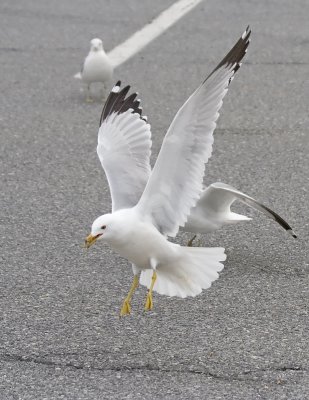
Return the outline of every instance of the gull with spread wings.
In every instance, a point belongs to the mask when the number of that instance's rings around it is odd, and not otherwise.
[[[118,253],[132,263],[134,278],[130,291],[124,301],[120,312],[121,316],[130,313],[132,296],[139,283],[149,287],[144,309],[149,310],[153,307],[152,292],[155,291],[163,295],[183,297],[198,295],[203,289],[209,288],[222,269],[226,256],[223,248],[184,247],[168,241],[167,237],[175,237],[180,228],[192,233],[204,233],[218,228],[225,223],[248,218],[231,212],[229,207],[235,199],[239,199],[270,216],[290,231],[290,226],[276,214],[250,197],[225,184],[214,184],[203,191],[203,180],[205,165],[212,153],[213,135],[222,101],[248,47],[251,31],[248,27],[232,49],[177,112],[164,139],[158,158],[152,171],[150,166],[151,138],[150,126],[144,116],[136,93],[127,96],[130,86],[120,89],[120,81],[114,86],[104,106],[100,121],[97,152],[107,177],[112,199],[112,212],[99,217],[93,222],[91,233],[86,240],[86,248],[90,246],[99,239],[110,245]]]

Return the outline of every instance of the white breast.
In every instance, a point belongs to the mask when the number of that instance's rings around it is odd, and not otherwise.
[[[114,213],[119,219],[119,223],[117,223],[117,235],[110,240],[108,240],[108,244],[117,252],[122,256],[141,269],[147,269],[151,268],[150,263],[151,258],[155,260],[158,264],[167,263],[174,258],[179,256],[179,247],[169,242],[152,224],[142,221],[138,218],[135,218],[134,212],[131,210],[121,210]]]
[[[83,81],[88,83],[95,82],[103,82],[112,80],[113,71],[113,67],[104,51],[100,51],[98,52],[92,52],[86,57],[83,69],[82,76]]]

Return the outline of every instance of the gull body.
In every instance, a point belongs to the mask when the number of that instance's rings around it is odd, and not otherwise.
[[[102,92],[103,97],[108,89],[108,88],[112,81],[113,75],[113,68],[112,64],[104,50],[102,40],[97,38],[93,38],[90,43],[90,49],[89,53],[85,59],[81,72],[75,75],[75,77],[81,79],[87,88],[87,101],[91,101],[90,85],[97,82],[102,83],[103,87]]]
[[[247,50],[250,32],[249,26],[230,51],[178,111],[166,134],[154,168],[150,167],[151,141],[150,126],[144,116],[136,93],[128,95],[130,85],[120,90],[121,83],[117,82],[109,95],[102,112],[98,137],[97,152],[109,184],[112,200],[112,212],[98,217],[92,225],[91,233],[86,239],[87,248],[98,240],[104,241],[123,257],[131,262],[134,276],[133,283],[121,309],[121,316],[130,313],[131,308],[130,303],[132,296],[139,283],[149,288],[144,309],[148,310],[152,309],[152,290],[164,295],[181,297],[194,296],[210,286],[218,277],[226,257],[223,248],[183,247],[169,241],[167,237],[175,237],[180,229],[194,233],[206,233],[218,229],[223,225],[250,219],[231,211],[230,207],[235,200],[239,200],[273,219],[294,236],[292,229],[279,215],[257,201],[232,187],[221,183],[215,183],[204,189],[203,180],[206,164],[212,153],[213,135],[222,102]]]
[[[126,96],[131,88],[127,86],[120,90],[121,83],[117,82],[109,95],[102,112],[98,137],[97,152],[109,184],[112,200],[112,213],[97,217],[92,226],[91,233],[86,240],[87,248],[98,240],[103,240],[122,256],[131,262],[134,278],[131,288],[121,308],[121,316],[130,313],[130,300],[139,282],[149,288],[145,305],[146,310],[152,309],[152,290],[165,295],[182,297],[195,296],[217,279],[223,267],[222,261],[226,258],[223,248],[185,247],[169,242],[168,237],[175,237],[181,227],[190,232],[206,232],[217,229],[223,224],[247,218],[231,212],[230,206],[236,198],[274,218],[274,213],[248,196],[222,184],[214,184],[203,191],[203,179],[205,171],[205,165],[212,154],[213,134],[223,100],[247,50],[251,32],[249,26],[230,51],[177,112],[165,136],[154,169],[150,167],[151,137],[150,126],[144,116],[136,93]]]
[[[156,278],[154,290],[161,294],[180,297],[195,296],[204,289],[210,287],[212,281],[218,278],[218,272],[224,268],[222,263],[226,258],[223,248],[203,248],[183,247],[167,240],[153,224],[143,218],[137,207],[129,209],[124,209],[100,216],[94,221],[91,231],[91,237],[106,243],[117,253],[132,263],[134,275],[140,276],[140,282],[150,288],[152,272],[156,272]]]
[[[92,236],[100,235],[99,239],[107,243],[115,251],[135,265],[139,270],[152,269],[154,265],[167,263],[179,255],[175,249],[181,246],[175,245],[167,240],[153,225],[148,223],[143,220],[135,208],[130,209],[123,209],[110,214],[103,215],[94,221],[91,232]],[[102,226],[107,226],[103,230]],[[143,251],[140,251],[142,245]]]
[[[93,39],[91,42],[91,46],[90,51],[86,58],[84,62],[83,70],[81,74],[82,79],[85,83],[89,84],[95,82],[100,82],[104,83],[107,82],[111,82],[113,74],[113,68],[111,63],[103,48],[103,42],[99,39]]]

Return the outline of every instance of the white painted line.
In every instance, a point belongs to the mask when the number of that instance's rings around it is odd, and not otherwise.
[[[163,12],[151,22],[135,33],[131,37],[121,44],[116,47],[107,54],[115,68],[122,64],[142,49],[148,44],[160,35],[196,6],[204,0],[179,0]]]

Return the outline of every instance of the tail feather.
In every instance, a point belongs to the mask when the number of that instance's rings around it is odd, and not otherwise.
[[[188,296],[196,297],[202,290],[210,287],[213,281],[219,277],[219,273],[223,268],[223,264],[220,262],[225,260],[226,256],[224,252],[224,248],[206,248],[182,247],[180,258],[168,264],[159,264],[157,267],[157,278],[153,290],[163,295],[174,296],[184,298]],[[142,271],[140,278],[140,283],[149,288],[153,271],[149,269]]]

